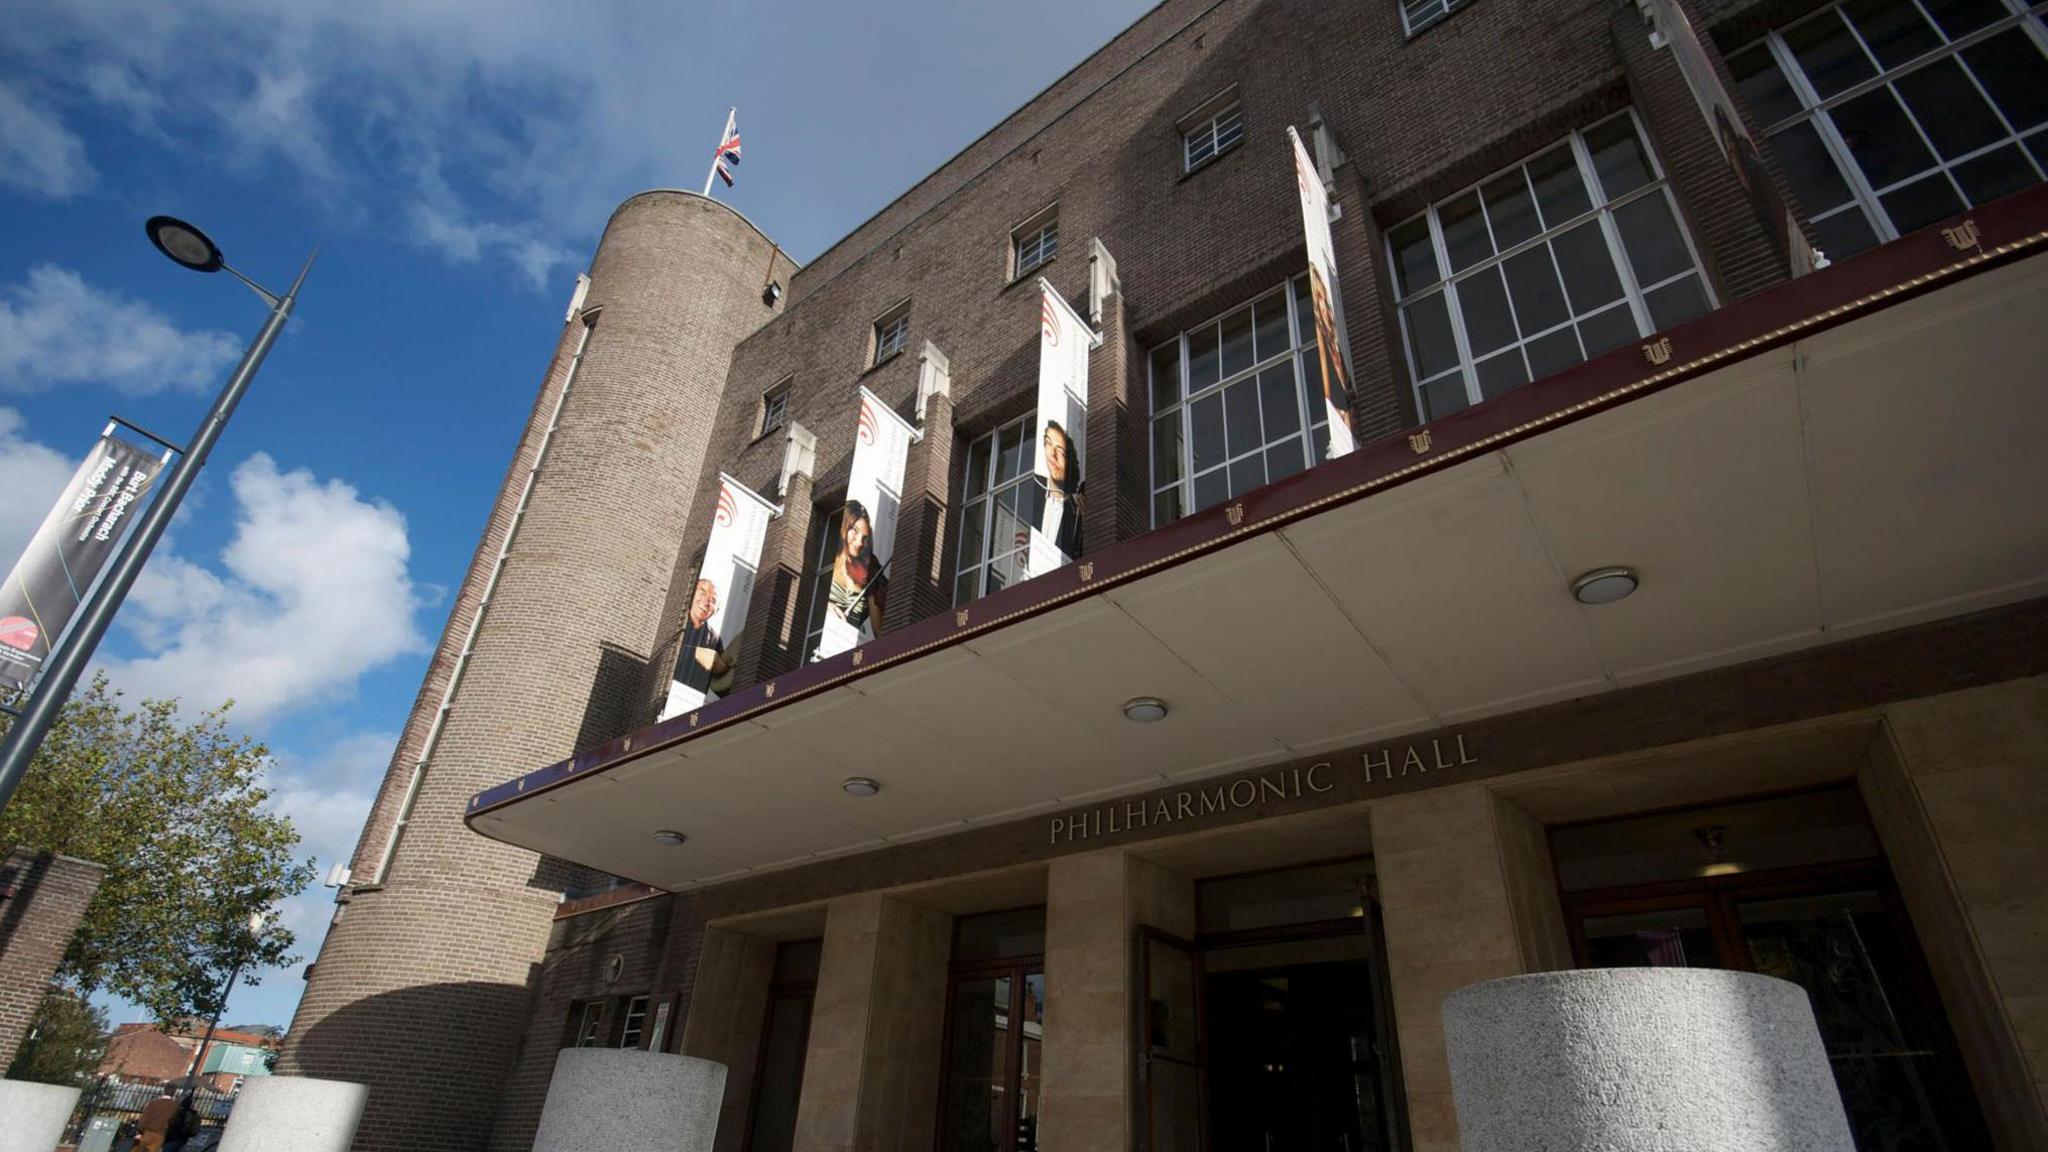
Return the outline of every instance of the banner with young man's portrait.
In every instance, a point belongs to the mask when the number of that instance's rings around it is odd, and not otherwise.
[[[1356,446],[1352,420],[1352,374],[1347,333],[1329,223],[1329,200],[1318,169],[1295,129],[1290,125],[1286,130],[1292,146],[1305,231],[1318,377],[1328,414],[1329,444],[1326,458],[1333,459],[1352,452]]]
[[[1025,571],[1035,576],[1072,562],[1083,550],[1081,518],[1087,410],[1088,357],[1097,340],[1087,321],[1042,277],[1040,362],[1032,468],[1038,480],[1033,506],[1024,510],[1029,538]]]
[[[769,521],[779,511],[769,501],[722,472],[713,525],[702,566],[682,614],[680,643],[667,697],[659,719],[663,720],[694,709],[730,690],[739,630],[744,626]]]
[[[821,637],[812,659],[821,659],[846,652],[874,638],[884,627],[888,595],[888,572],[909,447],[919,436],[913,427],[884,402],[862,386],[846,500],[841,509]]]

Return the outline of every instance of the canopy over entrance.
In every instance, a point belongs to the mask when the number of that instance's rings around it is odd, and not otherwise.
[[[2039,596],[2048,591],[2048,321],[2048,187],[2039,187],[1497,399],[1106,550],[1076,564],[476,795],[467,819],[478,833],[662,888],[679,890],[1731,664]],[[1611,565],[1632,569],[1640,589],[1619,603],[1581,605],[1571,591],[1576,576]],[[1163,722],[1133,723],[1122,706],[1138,696],[1166,702]],[[880,794],[860,799],[841,789],[855,775],[880,781]],[[654,839],[664,829],[687,835],[679,846]]]

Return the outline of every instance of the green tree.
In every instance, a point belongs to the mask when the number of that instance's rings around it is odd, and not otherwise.
[[[70,1086],[84,1086],[92,1080],[107,1044],[108,1023],[104,1012],[74,994],[61,989],[52,991],[41,1004],[30,1031],[5,1075],[11,1079]]]
[[[264,810],[267,748],[227,729],[228,704],[185,722],[175,701],[146,701],[128,708],[102,675],[68,701],[0,822],[0,845],[44,849],[101,863],[107,873],[60,968],[59,979],[82,997],[109,990],[149,1010],[159,1023],[214,1016],[224,1005],[223,981],[239,962],[252,985],[261,969],[295,964],[293,932],[271,921],[252,934],[249,916],[303,890],[313,877],[313,862],[293,855],[300,838],[287,817]]]

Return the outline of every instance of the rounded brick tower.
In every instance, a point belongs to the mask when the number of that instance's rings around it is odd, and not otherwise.
[[[476,836],[461,823],[471,793],[627,731],[645,694],[648,659],[735,345],[773,315],[762,294],[768,277],[786,283],[793,266],[755,226],[722,203],[688,192],[654,191],[630,198],[613,214],[568,317],[543,384],[357,848],[346,900],[320,951],[282,1053],[280,1072],[367,1083],[371,1095],[355,1148],[380,1152],[450,1152],[483,1148],[527,1021],[529,977],[544,951],[557,898],[574,871],[556,861]]]

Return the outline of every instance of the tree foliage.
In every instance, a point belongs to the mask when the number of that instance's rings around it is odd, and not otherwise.
[[[5,1075],[10,1079],[68,1086],[83,1086],[93,1079],[107,1044],[108,1023],[104,1012],[74,994],[56,989],[45,998],[32,1024],[29,1038],[25,1039]]]
[[[313,862],[293,856],[299,837],[288,818],[264,809],[267,748],[227,729],[228,704],[186,723],[175,701],[146,701],[128,708],[102,675],[68,701],[0,822],[0,846],[39,848],[103,864],[106,875],[60,968],[59,978],[85,996],[106,989],[144,1007],[162,1024],[189,1017],[210,1018],[224,1006],[226,977],[238,963],[244,964],[245,983],[257,983],[257,970],[293,964],[294,933],[274,921],[252,934],[249,916],[301,891],[313,877]]]

